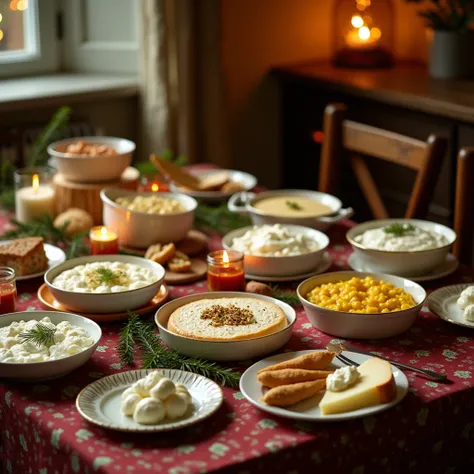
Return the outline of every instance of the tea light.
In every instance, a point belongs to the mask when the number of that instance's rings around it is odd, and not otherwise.
[[[208,287],[209,291],[244,291],[245,287],[245,275],[243,263],[244,259],[244,255],[240,252],[231,250],[218,250],[207,255],[208,267]]]
[[[164,181],[162,175],[147,175],[142,178],[140,182],[139,191],[144,192],[167,192],[170,190],[168,182]]]
[[[91,255],[97,255],[118,254],[118,238],[117,234],[113,231],[104,226],[97,226],[92,228],[91,228],[89,236],[90,238],[90,245]]]
[[[54,216],[55,206],[55,191],[49,180],[50,177],[47,169],[38,169],[28,170],[24,169],[15,171],[15,182],[16,186],[15,197],[16,218],[19,222],[26,223],[47,214]]]

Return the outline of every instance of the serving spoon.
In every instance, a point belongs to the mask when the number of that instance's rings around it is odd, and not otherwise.
[[[408,370],[419,373],[432,380],[442,383],[452,383],[445,374],[440,373],[426,369],[422,369],[414,366],[391,360],[385,357],[377,355],[348,346],[341,343],[342,344],[327,344],[326,349],[331,352],[334,352],[338,358],[340,357],[347,360],[341,360],[345,363],[350,363],[353,365],[358,365],[346,356],[345,355],[341,356],[341,352],[347,351],[369,356],[377,357],[390,363],[398,368]]]

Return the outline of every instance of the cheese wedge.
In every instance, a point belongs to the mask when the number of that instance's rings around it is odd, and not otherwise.
[[[327,415],[348,412],[367,407],[390,402],[396,396],[396,387],[391,368],[390,363],[374,357],[368,360],[359,366],[358,370],[361,376],[359,381],[353,386],[343,391],[338,392],[326,391],[319,405],[322,414]]]

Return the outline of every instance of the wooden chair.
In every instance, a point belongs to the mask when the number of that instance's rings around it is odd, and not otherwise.
[[[459,152],[457,162],[456,184],[455,193],[454,229],[457,234],[457,239],[453,247],[453,252],[460,262],[472,265],[474,226],[474,147],[462,148]]]
[[[344,150],[348,152],[353,170],[360,185],[363,193],[375,218],[382,219],[389,217],[374,180],[363,157],[365,155],[391,162],[417,171],[416,179],[405,215],[406,218],[422,218],[426,216],[447,147],[447,139],[431,134],[425,142],[377,128],[345,119],[346,107],[342,104],[330,104],[325,108],[324,121],[324,139],[321,156],[319,183],[319,190],[333,195],[337,192],[341,163],[341,156]]]

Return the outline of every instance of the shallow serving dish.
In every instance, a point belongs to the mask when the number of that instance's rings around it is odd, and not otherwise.
[[[309,278],[300,284],[297,289],[298,296],[312,325],[316,328],[328,334],[344,338],[355,339],[375,339],[391,337],[403,333],[412,326],[426,298],[426,292],[420,285],[407,279],[386,274],[348,271],[343,271],[324,274]],[[391,313],[380,313],[368,314],[352,313],[327,309],[312,303],[306,299],[307,293],[317,286],[325,283],[349,280],[354,277],[364,278],[370,276],[377,280],[383,280],[391,283],[412,295],[417,305],[412,308]]]
[[[198,357],[211,360],[222,361],[232,361],[247,360],[269,354],[281,348],[290,338],[296,319],[296,312],[290,305],[271,297],[249,293],[235,292],[207,292],[178,298],[162,306],[155,315],[155,321],[159,329],[160,334],[165,344],[178,352],[191,357]],[[240,297],[257,299],[273,303],[279,306],[285,313],[288,325],[283,329],[275,333],[251,339],[231,341],[222,341],[201,340],[185,337],[172,332],[167,329],[168,319],[175,310],[184,305],[202,299],[233,298]]]
[[[45,317],[49,317],[52,323],[57,324],[63,321],[68,321],[73,325],[80,327],[86,330],[89,336],[94,339],[94,344],[83,351],[78,353],[58,360],[32,363],[0,363],[0,378],[6,378],[24,381],[36,381],[55,378],[63,376],[81,366],[88,361],[95,351],[102,335],[101,328],[94,322],[84,317],[69,313],[53,311],[28,311],[6,314],[0,316],[0,327],[4,327],[9,325],[15,321],[41,320]]]
[[[190,171],[191,174],[203,178],[218,173],[227,172],[229,177],[229,181],[235,182],[242,185],[244,191],[248,191],[255,187],[257,183],[257,178],[253,175],[242,171],[223,169],[225,170],[220,170],[197,171]],[[170,189],[175,192],[183,193],[205,202],[220,202],[228,200],[235,192],[211,191],[197,191],[188,189],[180,186],[173,182],[170,185]]]
[[[424,275],[443,263],[447,258],[450,248],[456,240],[456,233],[451,229],[443,225],[433,222],[414,219],[384,219],[369,221],[355,226],[347,232],[346,237],[360,261],[374,272],[382,272],[407,276],[419,276]],[[370,249],[355,241],[355,237],[363,233],[368,230],[379,228],[394,223],[411,224],[420,228],[443,235],[448,240],[448,244],[438,248],[428,250],[416,251],[393,251]]]
[[[45,282],[54,298],[64,307],[71,311],[76,311],[82,313],[118,313],[139,308],[145,305],[154,298],[163,282],[165,274],[164,268],[151,260],[139,257],[124,255],[100,255],[96,256],[91,256],[81,257],[69,260],[47,271],[44,278]],[[111,262],[117,261],[137,265],[148,269],[154,272],[157,280],[153,283],[141,288],[115,293],[82,293],[64,290],[56,287],[52,284],[53,280],[61,273],[76,266],[100,261],[102,262],[106,261]]]
[[[57,141],[48,146],[48,153],[54,160],[53,164],[57,171],[70,181],[83,183],[112,181],[118,179],[125,170],[131,164],[134,151],[136,147],[135,143],[126,139],[115,137],[86,136],[73,138]],[[103,144],[113,148],[117,151],[117,155],[75,155],[70,153],[66,153],[67,146],[82,140],[92,144]]]
[[[277,190],[264,192],[256,194],[249,192],[240,192],[233,195],[229,200],[228,206],[229,210],[243,214],[249,214],[254,225],[271,224],[278,223],[304,226],[323,231],[327,229],[333,224],[341,220],[349,218],[353,215],[353,208],[342,208],[342,203],[337,197],[321,192],[306,190],[292,190]],[[296,216],[286,217],[266,213],[256,208],[255,205],[258,201],[268,198],[278,197],[280,196],[295,196],[309,198],[330,208],[331,210],[329,214],[315,217],[300,217]]]
[[[183,239],[192,228],[197,201],[193,198],[179,193],[159,193],[159,197],[174,199],[180,202],[186,211],[167,214],[152,214],[131,210],[116,203],[116,198],[127,196],[152,196],[157,194],[152,192],[138,192],[112,188],[105,188],[100,193],[103,205],[103,217],[104,225],[117,232],[121,245],[136,248],[146,248],[153,244],[175,242]]]
[[[317,267],[321,261],[329,244],[329,238],[323,233],[314,229],[306,227],[293,225],[285,225],[290,231],[303,234],[309,236],[319,244],[320,248],[312,252],[299,255],[289,256],[263,256],[244,254],[244,260],[245,272],[251,275],[280,277],[289,276],[307,273]],[[227,250],[231,250],[233,239],[244,235],[247,231],[252,229],[252,226],[247,226],[230,232],[223,237],[222,241],[223,247]]]

